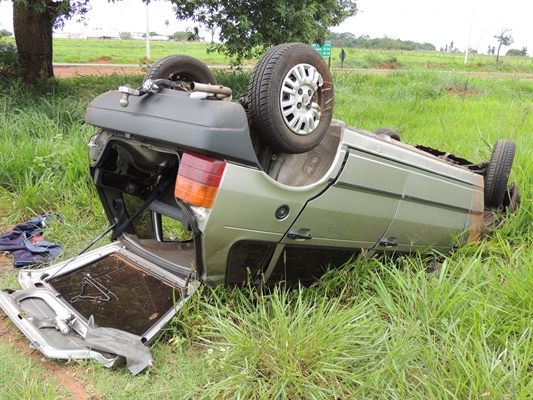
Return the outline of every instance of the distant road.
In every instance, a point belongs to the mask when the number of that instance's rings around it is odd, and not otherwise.
[[[120,74],[144,74],[140,66],[136,64],[114,64],[92,63],[53,63],[54,71],[54,75],[59,78],[65,78],[73,76],[99,75]],[[484,72],[474,71],[470,72],[462,71],[454,71],[458,73],[473,76],[492,78],[515,78],[523,80],[533,80],[533,74],[519,73],[489,72]],[[348,69],[332,68],[332,70],[341,71],[354,71],[362,73],[381,74],[387,74],[398,70],[382,69]],[[211,69],[229,70],[232,68],[228,65],[209,65]],[[254,68],[251,66],[243,66],[242,69],[248,70]],[[445,73],[451,71],[439,71]]]
[[[102,75],[107,75],[115,73],[118,74],[144,74],[139,64],[114,64],[92,63],[53,63],[54,75],[58,78],[65,78],[73,76]],[[225,65],[214,65],[208,66],[212,69],[228,70],[232,67]],[[254,67],[248,66],[243,66],[242,69],[251,69]]]

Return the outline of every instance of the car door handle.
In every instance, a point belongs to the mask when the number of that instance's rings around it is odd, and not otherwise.
[[[389,237],[391,238],[383,238],[380,240],[379,245],[384,247],[389,248],[398,246],[398,242],[397,238],[393,237]]]
[[[310,231],[306,234],[301,234],[297,231],[291,230],[290,232],[289,230],[288,236],[290,239],[297,240],[307,240],[312,239],[312,235]]]

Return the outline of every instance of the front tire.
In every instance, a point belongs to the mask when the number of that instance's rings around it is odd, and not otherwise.
[[[491,159],[488,165],[485,177],[485,182],[484,199],[486,207],[495,208],[502,206],[504,196],[508,188],[507,187],[509,178],[516,150],[516,145],[513,141],[505,140],[498,140],[495,144],[492,153]]]
[[[248,94],[251,125],[260,138],[271,150],[288,153],[304,153],[316,147],[327,133],[332,119],[334,106],[334,89],[331,74],[328,66],[321,55],[311,46],[301,43],[289,43],[273,47],[262,56],[251,75]]]
[[[157,61],[148,71],[143,79],[143,83],[148,79],[154,80],[159,79],[164,79],[176,82],[177,81],[181,81],[187,84],[193,82],[216,85],[217,83],[215,78],[212,72],[206,65],[196,58],[181,54],[164,57]]]

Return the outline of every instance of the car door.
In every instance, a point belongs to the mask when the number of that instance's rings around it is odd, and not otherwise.
[[[326,189],[306,203],[305,207],[279,243],[265,272],[265,278],[270,282],[282,281],[289,285],[310,284],[321,276],[330,268],[339,267],[363,252],[373,249],[392,223],[396,214],[407,178],[407,172],[403,166],[392,161],[392,157],[383,157],[381,152],[390,153],[392,149],[391,145],[377,139],[365,141],[372,138],[358,135],[363,142],[358,148],[347,146],[343,149],[345,155],[343,168]],[[374,153],[367,149],[379,151]],[[344,131],[349,136],[351,132]],[[380,147],[385,143],[385,148]]]
[[[282,242],[289,245],[297,243],[313,247],[331,247],[368,249],[373,247],[388,229],[396,214],[407,179],[408,173],[403,166],[388,159],[359,149],[351,148],[347,152],[346,162],[341,173],[328,189],[308,202],[302,212],[286,234]]]
[[[461,235],[467,232],[470,223],[475,215],[481,216],[483,208],[483,180],[481,176],[459,167],[445,164],[439,160],[435,160],[440,170],[436,173],[437,167],[433,170],[412,165],[408,168],[409,172],[403,195],[393,222],[377,245],[375,250],[393,250],[399,252],[406,252],[431,248],[441,252],[449,251],[457,242],[462,241]]]

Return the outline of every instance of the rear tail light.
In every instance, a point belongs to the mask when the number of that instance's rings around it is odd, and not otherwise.
[[[225,162],[198,154],[185,152],[182,157],[178,172],[174,193],[176,197],[197,206],[207,208],[211,208],[216,196],[226,164]]]

